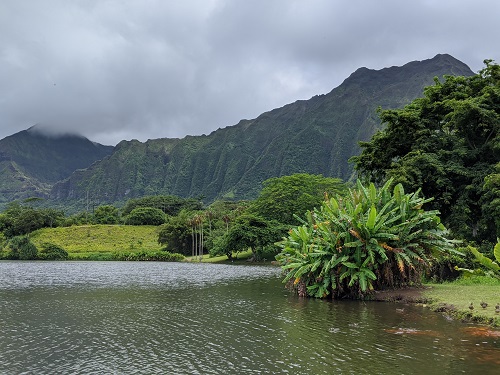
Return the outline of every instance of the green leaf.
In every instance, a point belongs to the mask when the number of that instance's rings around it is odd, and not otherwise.
[[[342,264],[346,267],[351,269],[355,269],[359,267],[355,264],[351,262],[342,262]]]
[[[349,248],[354,248],[362,245],[362,243],[358,240],[356,241],[345,243],[344,242],[344,247]]]
[[[394,188],[394,193],[393,191],[394,199],[395,197],[397,203],[400,204],[402,200],[404,194],[404,190],[402,185],[401,184],[397,184]]]
[[[370,202],[372,202],[372,205],[375,201],[376,203],[377,195],[377,194],[375,186],[373,183],[370,183],[369,188],[369,194]]]
[[[373,203],[371,207],[369,210],[368,216],[368,220],[366,224],[366,226],[369,230],[373,230],[374,229],[377,215],[377,212],[374,204]]]
[[[366,291],[367,287],[367,281],[365,275],[363,273],[359,273],[359,281],[360,287],[363,292]]]
[[[480,253],[476,248],[469,246],[468,248],[474,255],[477,261],[482,265],[493,271],[498,272],[500,271],[500,266],[487,257]]]

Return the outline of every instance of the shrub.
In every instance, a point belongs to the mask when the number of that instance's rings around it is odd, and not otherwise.
[[[96,208],[93,215],[93,222],[97,224],[117,224],[119,221],[119,212],[117,208],[111,205],[101,205]]]
[[[437,211],[426,211],[421,207],[431,200],[420,198],[417,193],[405,194],[401,183],[395,186],[392,193],[389,188],[393,181],[389,181],[378,191],[372,183],[367,188],[358,180],[356,189],[350,189],[348,196],[326,199],[321,208],[309,213],[301,226],[291,229],[288,237],[280,243],[282,250],[276,258],[281,265],[286,274],[284,281],[301,294],[321,298],[326,296],[360,298],[375,288],[397,287],[419,283],[424,271],[439,254],[453,252],[453,242],[446,238],[447,231],[440,222]]]
[[[28,236],[16,236],[9,239],[8,246],[10,250],[8,254],[8,258],[11,259],[28,260],[32,260],[37,259],[38,254],[38,250],[36,246],[31,242]]]
[[[175,253],[171,253],[167,251],[158,251],[152,252],[140,251],[142,252],[126,253],[117,254],[117,260],[126,261],[163,261],[168,262],[181,261],[186,258],[181,254]]]
[[[73,260],[107,261],[156,261],[173,262],[182,261],[186,258],[181,254],[164,251],[139,251],[137,252],[104,253],[73,254],[69,257]]]
[[[68,252],[61,247],[57,245],[50,243],[45,243],[41,246],[42,248],[39,254],[39,258],[45,260],[67,260],[68,258]]]

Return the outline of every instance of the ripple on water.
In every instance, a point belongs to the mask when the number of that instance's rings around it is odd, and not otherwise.
[[[447,373],[479,370],[486,374],[498,364],[490,361],[499,348],[497,338],[469,335],[466,343],[456,322],[447,322],[443,327],[441,317],[420,307],[406,306],[403,314],[396,314],[392,304],[345,301],[322,301],[298,298],[287,293],[280,282],[278,269],[269,267],[158,263],[80,262],[43,263],[29,262],[0,262],[0,351],[2,355],[0,370],[1,374],[106,373],[149,374],[251,374],[409,373],[409,369],[424,373]],[[481,361],[473,359],[475,353],[481,357]]]

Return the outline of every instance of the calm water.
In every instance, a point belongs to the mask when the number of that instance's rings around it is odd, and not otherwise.
[[[389,303],[340,301],[331,302],[304,299],[291,295],[282,288],[277,268],[266,267],[173,263],[109,262],[0,262],[0,374],[338,374],[487,374],[500,373],[500,337],[494,337],[494,333],[451,321],[422,307],[397,305]],[[395,311],[403,306],[404,312]]]

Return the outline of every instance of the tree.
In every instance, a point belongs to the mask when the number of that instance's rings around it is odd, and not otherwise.
[[[13,237],[28,234],[35,230],[46,227],[52,227],[60,225],[64,218],[64,212],[57,210],[48,208],[36,209],[30,206],[21,205],[19,202],[13,202],[8,205],[6,209],[0,217],[0,230],[4,233],[6,237]]]
[[[494,172],[485,177],[485,181],[483,187],[484,193],[481,199],[482,214],[484,219],[489,227],[489,231],[496,234],[496,238],[500,238],[500,162],[496,164]]]
[[[42,215],[44,219],[44,227],[50,227],[48,228],[57,227],[63,225],[63,224],[65,220],[65,215],[63,211],[61,210],[56,209],[52,208],[42,208],[38,210]]]
[[[388,181],[383,187],[377,190],[372,182],[367,188],[358,180],[356,189],[351,189],[346,196],[333,197],[323,203],[321,207],[308,214],[302,225],[289,231],[289,236],[280,243],[282,250],[276,258],[286,273],[285,281],[301,295],[323,298],[330,295],[336,298],[361,298],[372,290],[387,287],[398,287],[420,282],[424,270],[430,266],[433,260],[441,254],[453,251],[453,242],[446,238],[447,231],[440,222],[437,210],[426,211],[421,207],[430,200],[419,197],[419,192],[405,194],[402,184],[395,185],[392,194],[390,188],[392,181]]]
[[[8,246],[10,249],[9,259],[29,260],[37,259],[38,254],[38,250],[36,246],[30,241],[29,237],[25,236],[16,236],[9,239]]]
[[[395,184],[400,183],[408,190],[415,191],[421,188],[424,196],[436,198],[429,204],[431,208],[440,210],[444,222],[455,235],[471,240],[495,241],[498,230],[492,230],[491,218],[484,210],[490,204],[483,199],[488,192],[484,179],[493,173],[500,156],[500,67],[486,59],[486,67],[475,76],[467,77],[446,76],[443,83],[436,79],[435,84],[425,89],[423,98],[417,99],[403,109],[379,111],[385,129],[379,131],[367,142],[361,142],[362,151],[361,155],[351,158],[359,175],[380,184],[392,177]]]
[[[190,222],[191,218],[190,213],[183,211],[176,216],[172,217],[168,217],[166,223],[159,227],[158,243],[165,245],[168,251],[178,253],[185,255],[190,255],[192,251],[192,235]]]
[[[233,222],[246,211],[250,204],[248,201],[225,201],[219,200],[210,205],[205,212],[205,216],[207,217],[208,231],[204,237],[204,247],[207,249],[211,256],[226,254],[222,248],[224,242],[223,240]]]
[[[220,252],[226,254],[230,260],[233,252],[245,251],[251,249],[254,255],[254,259],[258,259],[267,246],[274,246],[274,243],[282,239],[288,228],[274,220],[267,220],[252,214],[244,214],[237,219],[223,238],[221,243],[218,244]]]
[[[141,207],[150,207],[160,209],[166,214],[171,216],[175,216],[182,210],[198,210],[202,208],[202,204],[199,200],[192,198],[185,198],[169,195],[160,195],[156,196],[147,196],[128,200],[122,210],[122,215],[125,216],[129,215],[133,209]]]
[[[125,223],[129,225],[153,225],[157,226],[165,223],[165,215],[161,209],[150,207],[138,207],[133,209],[130,213],[125,219]]]
[[[119,220],[119,210],[112,205],[101,205],[96,208],[93,215],[93,221],[97,224],[117,224]]]
[[[255,214],[269,220],[275,220],[281,223],[297,225],[299,222],[294,215],[303,216],[305,212],[311,210],[315,207],[319,207],[324,199],[325,194],[330,195],[344,191],[345,187],[341,180],[336,178],[328,178],[321,175],[314,175],[303,173],[287,176],[272,178],[263,182],[264,186],[258,197],[252,204],[251,209]]]

